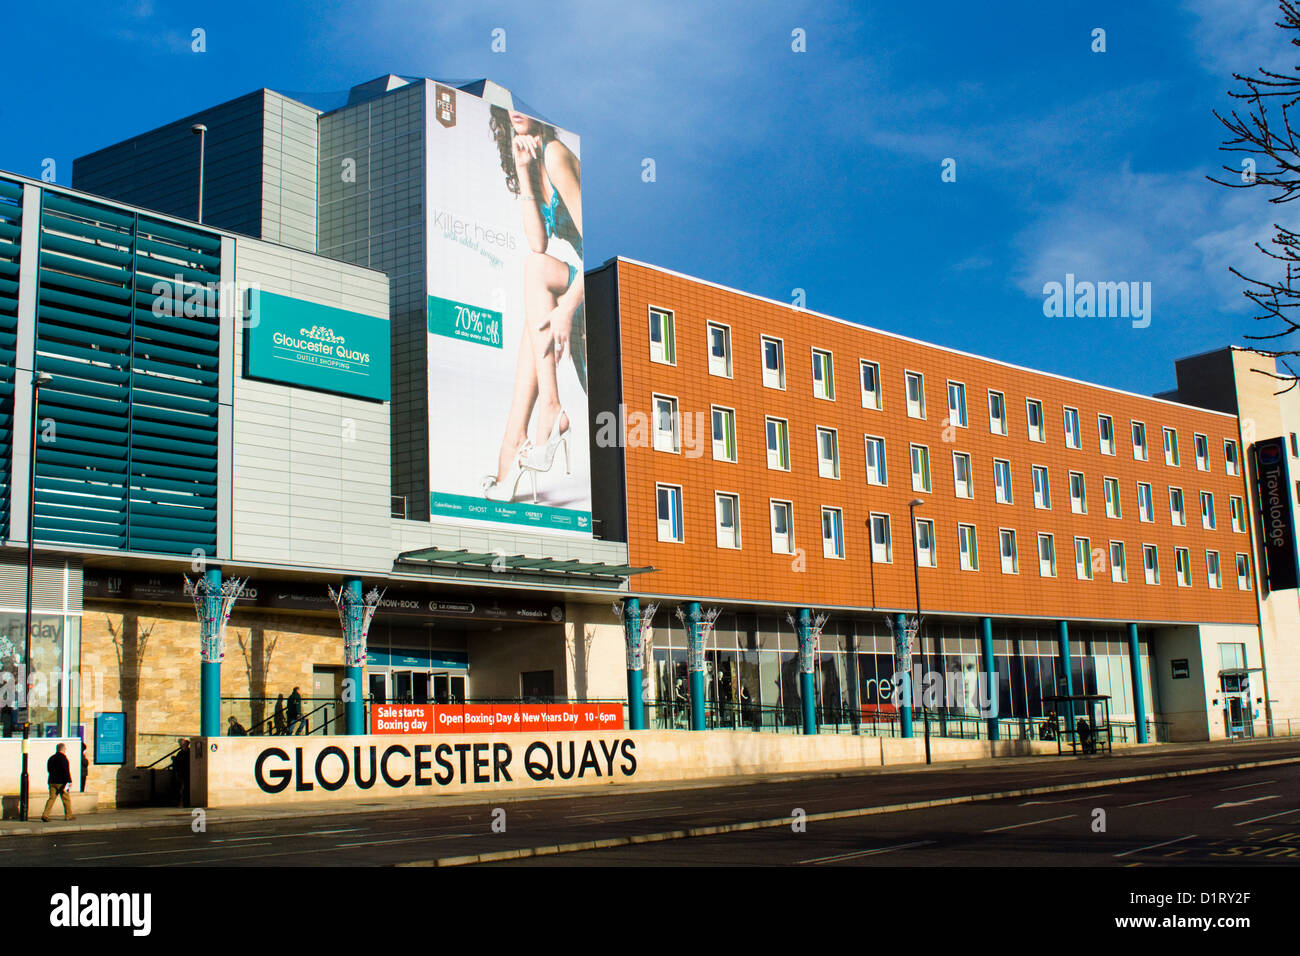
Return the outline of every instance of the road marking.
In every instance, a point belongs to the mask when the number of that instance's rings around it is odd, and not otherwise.
[[[463,833],[458,833],[427,837],[418,837],[343,843],[335,844],[335,848],[366,846],[401,843],[422,842],[462,837],[470,837],[475,834]]]
[[[335,834],[351,832],[359,832],[366,828],[341,828],[339,829],[315,829],[308,831],[306,835],[320,835]]]
[[[1262,782],[1246,784],[1234,787],[1222,788],[1220,792],[1225,792],[1261,786],[1278,782],[1275,780],[1262,781]]]
[[[1234,824],[1236,826],[1245,825],[1286,815],[1291,813],[1300,812],[1300,808],[1293,809],[1255,818]]]
[[[78,860],[110,859],[114,858],[144,856],[164,855],[182,853],[210,851],[211,847],[206,843],[201,846],[170,850],[154,851],[139,851],[133,852],[79,857]],[[268,843],[252,844],[246,846],[271,845]]]
[[[662,811],[666,810],[685,809],[685,807],[680,805],[671,805],[667,806],[644,808],[639,808],[583,814],[572,815],[570,819],[581,819],[598,818],[621,815],[647,813]]]
[[[1111,795],[1108,793],[1102,793],[1098,794],[1087,794],[1075,797],[1058,800],[1032,800],[1019,804],[1022,806],[1058,804],[1086,799],[1095,799]]]
[[[1174,796],[1139,802],[1121,806],[1120,808],[1128,808],[1148,805],[1180,799],[1185,799],[1191,795],[1185,794],[1184,795]]]
[[[110,841],[93,841],[95,842],[72,843],[64,844],[65,848],[81,847],[99,845],[105,845]]]
[[[1269,795],[1248,800],[1233,802],[1227,802],[1217,805],[1214,809],[1226,808],[1243,806],[1255,803],[1279,798],[1281,795]]]
[[[995,828],[985,829],[983,833],[992,833],[1015,829],[1068,819],[1077,815],[1073,814],[1070,814],[1061,816],[1011,825]]]
[[[1186,840],[1195,838],[1196,834],[1192,834],[1172,840],[1138,848],[1120,853],[1114,854],[1114,858],[1121,858],[1136,853],[1171,845]]]
[[[831,856],[800,861],[800,864],[816,864],[846,861],[852,859],[882,854],[898,850],[935,844],[934,840],[925,840],[908,843],[866,850],[846,853]]]

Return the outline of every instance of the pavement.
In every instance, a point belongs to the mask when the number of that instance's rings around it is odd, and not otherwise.
[[[983,831],[1057,840],[1024,857],[1031,860],[1071,860],[1079,809],[1093,799],[1120,812],[1122,845],[1115,853],[1137,848],[1149,833],[1199,847],[1191,837],[1210,826],[1165,812],[1186,799],[1186,809],[1235,823],[1233,800],[1208,802],[1219,789],[1237,785],[1220,776],[1262,774],[1262,801],[1290,814],[1300,780],[1300,738],[1278,740],[1150,747],[1097,757],[1034,756],[820,774],[790,774],[691,782],[476,795],[194,811],[170,808],[136,808],[102,812],[67,823],[0,821],[0,865],[116,866],[299,865],[457,865],[511,861],[614,865],[625,863],[800,863],[824,857],[831,863],[879,860],[921,865],[944,858],[926,847],[956,847],[977,833],[985,835],[965,850],[971,861],[1018,858],[1022,839],[1006,845]],[[784,848],[768,841],[791,833],[796,814],[810,838]],[[1287,853],[1249,857],[1239,846],[1229,863],[1284,861]],[[1089,863],[1115,862],[1103,852],[1104,840],[1088,840]],[[1042,801],[1081,802],[1052,813],[1042,813]],[[1197,827],[1167,837],[1174,818]]]

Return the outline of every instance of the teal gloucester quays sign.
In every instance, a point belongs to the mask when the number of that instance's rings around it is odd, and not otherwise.
[[[362,398],[387,401],[390,397],[389,321],[370,316],[255,289],[250,291],[246,348],[246,374],[251,377]]]

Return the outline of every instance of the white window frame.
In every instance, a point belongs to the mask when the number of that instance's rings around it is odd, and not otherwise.
[[[1193,439],[1194,456],[1197,471],[1210,472],[1208,436],[1205,434],[1193,432]]]
[[[1116,456],[1116,448],[1114,424],[1113,417],[1109,415],[1098,413],[1098,434],[1099,448],[1101,455]],[[1110,432],[1109,442],[1107,442],[1104,431],[1103,422]]]
[[[760,337],[760,358],[763,387],[781,390],[786,390],[786,378],[784,360],[784,344],[783,339],[765,335]],[[778,369],[770,370],[767,365],[766,357],[769,343],[775,345],[778,365]]]
[[[1178,445],[1177,429],[1173,427],[1163,426],[1162,431],[1166,466],[1173,467],[1180,467],[1180,455]]]
[[[1037,536],[1037,555],[1040,577],[1049,577],[1053,578],[1057,577],[1056,559],[1053,534],[1040,532]],[[1044,558],[1044,542],[1047,546],[1047,556]],[[1043,570],[1046,561],[1047,571]]]
[[[713,460],[732,463],[737,462],[738,458],[735,409],[724,406],[712,405],[710,411],[710,425]],[[721,412],[724,434],[721,440],[716,433],[716,427],[717,423],[715,417]],[[731,439],[731,457],[726,456],[727,436]],[[729,425],[730,435],[725,434]]]
[[[765,444],[767,465],[768,469],[788,472],[791,470],[789,428],[788,420],[772,416],[765,416]],[[772,443],[771,427],[774,423],[779,426],[776,433],[778,439],[784,439],[779,442],[780,447],[774,451]],[[774,452],[777,456],[777,463],[773,463]],[[784,464],[779,460],[784,457]]]
[[[948,423],[953,426],[961,428],[968,428],[968,414],[965,383],[953,380],[947,380]],[[953,401],[955,393],[959,401],[959,405],[955,408]]]
[[[964,571],[979,571],[979,563],[976,525],[968,523],[957,523],[958,534],[959,568]]]
[[[869,527],[871,552],[871,559],[873,563],[888,564],[892,563],[892,535],[890,514],[881,512],[870,512],[869,517]],[[883,543],[877,541],[876,528],[883,528],[884,534],[884,539]]]
[[[729,492],[717,491],[715,495],[715,520],[716,542],[718,548],[733,550],[740,550],[742,546],[740,518],[739,494]],[[732,509],[732,527],[730,533],[732,537],[732,543],[724,543],[724,526],[722,521],[721,504],[724,499],[730,502]]]
[[[1170,485],[1168,493],[1170,513],[1171,525],[1178,527],[1186,527],[1186,522],[1185,497],[1181,488]],[[1178,503],[1178,507],[1176,510],[1174,504],[1175,494],[1177,495]]]
[[[1220,554],[1215,550],[1209,550],[1205,551],[1206,561],[1207,587],[1215,590],[1222,589],[1222,572]]]
[[[1158,548],[1155,544],[1143,543],[1142,548],[1143,558],[1144,580],[1149,585],[1156,586],[1160,585],[1160,576]]]
[[[833,354],[830,350],[813,347],[811,351],[812,373],[812,388],[814,398],[835,402],[834,374],[834,363]],[[820,394],[819,391],[817,374],[820,366],[823,376]]]
[[[818,470],[819,477],[838,480],[840,476],[840,463],[838,451],[838,434],[836,429],[822,426],[816,426],[816,435]],[[831,458],[827,461],[822,454],[822,441],[823,435],[829,436],[831,448]]]
[[[673,454],[681,454],[681,420],[678,399],[674,396],[655,393],[652,397],[653,411],[652,429],[653,439],[652,443],[655,451]],[[661,402],[668,403],[671,408],[671,418],[672,426],[670,431],[666,433],[661,429],[661,413],[660,406]],[[667,434],[669,447],[664,447],[660,440]]]
[[[1240,473],[1240,460],[1238,444],[1233,438],[1223,439],[1224,444],[1225,471],[1230,476],[1238,476]]]
[[[725,323],[709,320],[706,325],[706,348],[708,356],[709,374],[730,379],[733,378],[733,371],[731,327]],[[721,357],[714,355],[714,331],[722,332],[725,354]]]
[[[1234,533],[1244,533],[1246,530],[1246,526],[1244,504],[1244,498],[1240,496],[1233,496],[1229,495],[1230,509],[1230,514],[1231,528]]]
[[[883,406],[879,363],[860,358],[859,382],[862,402],[862,407],[875,410],[881,410]],[[869,392],[863,383],[864,373],[867,368],[871,368],[874,382],[874,389]]]
[[[821,510],[821,517],[823,552],[823,557],[842,560],[845,558],[845,551],[842,509],[824,505]],[[826,537],[826,525],[828,516],[832,518],[832,523],[835,536],[832,540]],[[828,552],[828,544],[833,545],[833,550]]]
[[[769,518],[770,524],[772,553],[777,554],[794,554],[795,550],[793,526],[793,504],[790,500],[776,499],[769,499]],[[786,517],[787,531],[785,537],[785,542],[788,546],[788,550],[781,550],[778,546],[778,535],[776,518],[778,510],[778,506],[782,507]]]
[[[1065,446],[1070,449],[1081,450],[1082,446],[1081,423],[1078,409],[1070,406],[1063,406],[1063,425]]]
[[[904,369],[905,379],[905,401],[907,417],[920,420],[925,420],[926,416],[925,389],[924,374]],[[913,402],[908,387],[912,379],[916,379],[918,386],[918,400]]]
[[[1238,589],[1242,591],[1248,591],[1252,590],[1250,571],[1250,563],[1249,554],[1239,552],[1234,555],[1234,564],[1237,577]],[[1245,566],[1243,571],[1243,562]]]
[[[1103,476],[1104,511],[1107,518],[1122,519],[1122,506],[1120,496],[1120,481],[1116,478]]]
[[[1137,482],[1138,522],[1149,523],[1154,523],[1154,502],[1152,486],[1149,482],[1142,482]],[[1145,488],[1145,505],[1143,492]]]
[[[954,486],[955,496],[959,498],[974,499],[973,478],[970,453],[954,451],[952,454],[953,462]],[[966,475],[964,480],[960,477],[959,468],[959,461],[964,464]]]
[[[650,353],[650,360],[655,363],[676,366],[675,342],[675,316],[673,311],[651,305],[648,309],[648,329]],[[657,312],[663,320],[660,324],[661,328],[662,341],[656,343],[654,337],[654,317]]]
[[[911,442],[909,452],[912,481],[912,490],[921,493],[932,493],[933,483],[931,465],[928,446]],[[922,460],[923,464],[922,473],[918,475],[917,463],[918,459],[917,455],[918,451],[922,452]],[[917,482],[923,481],[923,485]]]
[[[993,459],[995,502],[999,504],[1014,505],[1013,485],[1010,460],[995,458]]]
[[[1015,529],[999,528],[999,546],[1000,566],[1003,574],[1018,575],[1018,548],[1017,535]],[[1009,555],[1007,545],[1010,542]]]
[[[1087,515],[1087,508],[1086,477],[1082,471],[1068,471],[1068,479],[1071,513]],[[1076,477],[1079,494],[1075,495],[1076,483]]]
[[[684,543],[684,510],[682,490],[682,486],[666,483],[656,483],[656,503],[657,537],[659,541],[669,543]],[[669,492],[669,498],[670,504],[675,501],[676,513],[668,517],[668,537],[665,537],[665,519],[660,516],[659,510],[660,496],[661,492]],[[677,525],[678,537],[671,536],[674,519]]]
[[[1027,397],[1025,402],[1026,412],[1026,422],[1028,439],[1033,442],[1044,443],[1046,439],[1045,419],[1043,409],[1043,404],[1041,400]],[[1039,424],[1037,437],[1035,436],[1031,410],[1036,412]]]
[[[924,567],[933,568],[937,567],[937,546],[934,533],[934,519],[921,518],[917,517],[915,521],[916,549],[916,562],[918,567]],[[930,543],[929,547],[923,550],[921,528],[926,527],[926,532]]]
[[[1076,576],[1078,580],[1093,580],[1091,545],[1090,538],[1083,536],[1075,536],[1074,543],[1076,566]],[[1083,559],[1081,564],[1080,557],[1080,548],[1082,544]]]
[[[1134,420],[1130,420],[1130,434],[1133,450],[1133,459],[1139,461],[1149,461],[1149,453],[1148,437],[1145,422]],[[1138,430],[1141,432],[1141,441],[1140,445],[1135,439],[1134,432]]]
[[[1215,512],[1214,498],[1212,492],[1204,491],[1200,491],[1200,506],[1203,530],[1217,530],[1217,520]]]
[[[888,485],[887,478],[886,444],[884,438],[876,436],[866,435],[864,439],[865,466],[867,481],[869,485],[884,487]],[[874,444],[878,442],[877,453],[877,463],[878,481],[873,479],[871,467],[871,453],[865,450]]]
[[[1003,436],[1007,436],[1009,430],[1005,394],[1000,391],[988,389],[988,405],[990,429],[991,434]],[[1001,418],[994,416],[993,400],[994,396],[997,396],[1001,409]]]
[[[1126,549],[1123,541],[1111,540],[1108,547],[1111,570],[1111,579],[1113,583],[1127,583]]]
[[[1181,587],[1191,587],[1190,552],[1189,548],[1175,547],[1175,567],[1177,584]]]
[[[1033,481],[1034,497],[1034,507],[1041,510],[1051,510],[1050,471],[1048,466],[1036,465],[1031,465],[1031,477]]]

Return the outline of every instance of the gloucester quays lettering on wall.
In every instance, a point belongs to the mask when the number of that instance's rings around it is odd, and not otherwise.
[[[637,769],[634,740],[626,739],[594,739],[581,740],[535,740],[518,751],[509,744],[497,741],[406,745],[401,743],[322,747],[311,759],[300,746],[288,750],[270,746],[259,753],[252,769],[257,786],[265,793],[278,794],[292,787],[297,793],[314,790],[337,791],[349,785],[365,791],[377,786],[392,790],[460,784],[495,784],[522,781],[561,781],[634,776]]]

